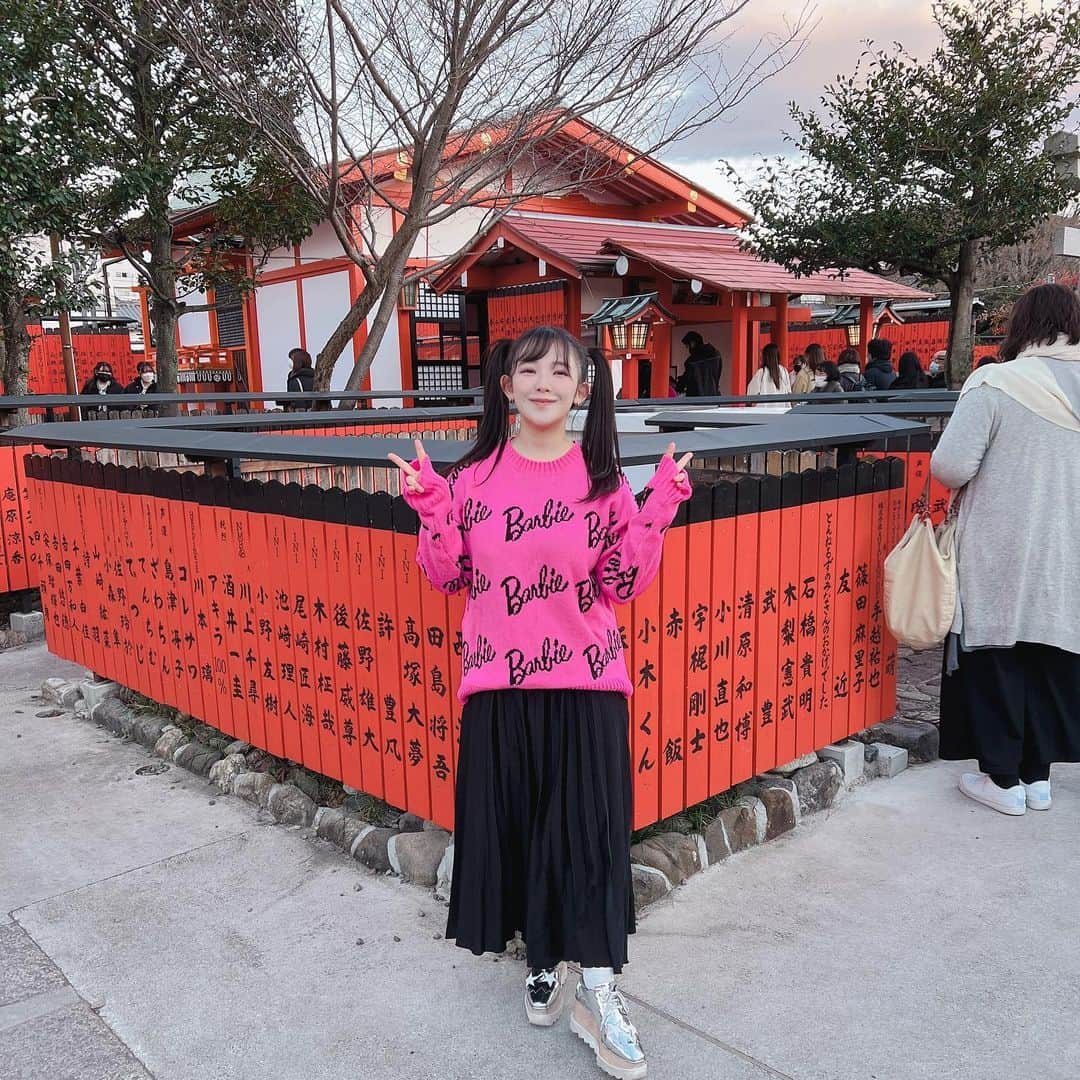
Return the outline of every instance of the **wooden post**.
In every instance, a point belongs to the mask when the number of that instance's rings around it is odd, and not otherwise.
[[[786,367],[790,365],[788,325],[789,298],[787,293],[781,294],[774,294],[773,300],[776,313],[772,337],[772,341],[777,345],[780,353],[780,363]]]
[[[62,306],[58,313],[59,332],[67,393],[75,396],[79,390],[75,368],[69,312]],[[54,232],[50,234],[51,259],[54,266],[61,261],[60,236]],[[78,409],[73,409],[74,419],[82,419]],[[63,295],[58,281],[57,286],[57,295],[58,299]]]
[[[565,325],[568,332],[576,337],[581,337],[581,280],[568,279],[565,284]]]
[[[751,364],[747,354],[747,308],[745,294],[741,292],[732,292],[731,348],[732,394],[743,395],[752,375]]]
[[[863,296],[860,300],[860,311],[859,315],[860,335],[859,347],[860,366],[865,368],[867,357],[867,347],[873,332],[873,315],[874,301],[873,297]]]

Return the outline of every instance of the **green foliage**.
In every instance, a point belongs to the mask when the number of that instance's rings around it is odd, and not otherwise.
[[[80,218],[84,208],[84,194],[73,180],[91,166],[85,133],[101,123],[100,104],[85,92],[75,52],[65,44],[74,34],[66,8],[40,0],[10,0],[0,7],[0,38],[5,44],[0,53],[0,295],[46,312],[84,303],[89,295],[76,270],[81,266],[80,252],[71,253],[61,265],[52,265],[41,245],[30,242],[32,237],[53,232],[66,232],[71,221]]]
[[[755,252],[803,274],[831,267],[914,273],[956,289],[961,245],[974,241],[990,249],[1018,242],[1043,218],[1062,209],[1075,189],[1041,150],[1044,139],[1067,119],[1077,103],[1077,82],[1080,75],[1080,1],[1068,0],[1038,6],[1009,0],[971,2],[938,2],[933,11],[943,39],[925,63],[912,58],[898,45],[886,50],[869,43],[854,73],[837,77],[824,94],[819,114],[791,104],[791,115],[800,127],[795,165],[778,158],[764,163],[759,181],[742,192],[757,220],[748,230],[747,245]]]

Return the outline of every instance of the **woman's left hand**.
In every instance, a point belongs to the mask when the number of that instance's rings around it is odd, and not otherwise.
[[[692,452],[687,452],[675,463],[676,473],[673,480],[680,485],[687,481],[686,468],[694,456]],[[673,460],[676,447],[675,442],[670,442],[664,456]]]

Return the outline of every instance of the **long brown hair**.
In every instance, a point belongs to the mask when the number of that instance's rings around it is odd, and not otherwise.
[[[826,360],[826,356],[823,347],[817,343],[811,343],[806,350],[806,358],[812,370],[816,372]]]
[[[492,344],[487,356],[484,383],[484,409],[473,448],[456,463],[455,470],[486,460],[494,455],[493,469],[501,459],[509,438],[510,405],[501,385],[502,375],[511,376],[521,363],[538,361],[553,347],[558,349],[571,367],[576,365],[580,380],[584,382],[588,374],[590,357],[582,343],[561,327],[535,327],[513,341],[502,339]],[[590,501],[615,491],[619,486],[621,474],[616,425],[613,382],[609,365],[601,356],[592,363],[592,382],[580,447],[590,476],[590,489],[585,501]]]
[[[1059,335],[1065,335],[1070,346],[1080,343],[1080,299],[1073,289],[1057,283],[1037,286],[1026,293],[1017,301],[1011,313],[1007,334],[1000,350],[1001,360],[1010,361],[1029,346],[1051,345]]]
[[[779,390],[780,388],[780,377],[779,373],[780,365],[780,352],[778,346],[772,343],[768,343],[762,350],[762,367],[768,370],[774,385]]]

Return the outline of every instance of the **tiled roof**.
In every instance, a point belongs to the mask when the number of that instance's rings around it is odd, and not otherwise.
[[[506,225],[535,244],[581,267],[613,264],[620,252],[637,258],[676,278],[697,278],[707,285],[729,290],[817,294],[831,296],[869,296],[899,299],[924,299],[930,294],[861,270],[848,270],[842,274],[829,271],[798,277],[780,266],[741,250],[737,234],[731,230],[516,212],[506,215]]]

